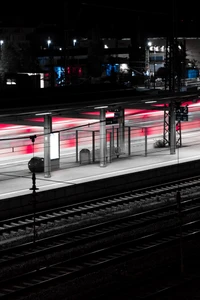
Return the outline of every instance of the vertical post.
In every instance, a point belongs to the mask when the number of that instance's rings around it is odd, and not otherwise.
[[[78,130],[76,130],[76,162],[78,162]]]
[[[180,147],[182,147],[182,133],[181,124],[181,120],[179,123],[179,133],[180,143]]]
[[[0,40],[0,61],[2,58],[2,46],[4,42],[3,40]]]
[[[49,36],[47,41],[49,54],[50,72],[50,86],[53,87],[55,86],[55,82],[54,67],[54,56],[52,42]]]
[[[112,128],[111,134],[112,132],[111,137],[110,147],[111,149],[111,156],[113,156],[114,150],[114,139],[115,129],[113,125]]]
[[[131,128],[129,125],[128,130],[128,154],[130,157],[131,153]]]
[[[175,119],[175,110],[174,103],[171,103],[170,106],[170,115],[169,113],[170,119],[169,121],[170,125],[170,131],[169,129],[170,137],[170,154],[175,154],[176,144],[176,136]]]
[[[114,152],[114,147],[115,133],[115,128],[116,127],[112,126],[112,156]]]
[[[105,167],[106,165],[106,112],[105,108],[101,108],[100,111],[100,167]]]
[[[149,89],[150,85],[149,83],[150,83],[149,77],[150,77],[150,59],[149,46],[150,46],[147,42],[146,40],[145,53],[145,65],[146,71],[148,71],[149,73],[149,74],[147,73],[148,75],[148,82],[147,86]],[[150,41],[149,43],[151,44]]]
[[[121,108],[120,110],[119,125],[119,149],[120,147],[119,151],[121,152],[124,152],[124,109]]]
[[[119,128],[116,128],[116,137],[117,145],[117,149],[119,146]]]
[[[38,188],[36,186],[36,177],[35,170],[33,170],[32,175],[32,188],[29,189],[33,191],[32,193],[32,197],[33,211],[33,242],[35,246],[36,238],[36,201],[37,203],[36,194],[36,190],[38,190]],[[34,136],[30,136],[31,142],[32,140],[33,150],[33,154],[34,152],[34,144],[36,136],[35,134]]]
[[[36,188],[36,176],[34,171],[32,174],[32,188],[29,189],[33,191],[32,194],[33,201],[32,199],[33,207],[33,242],[35,245],[37,233],[36,230],[36,201],[37,203],[36,194],[36,190],[38,190],[38,188]]]
[[[92,131],[92,161],[95,162],[95,131]]]
[[[110,144],[109,149],[109,153],[108,160],[110,164],[112,161],[112,132],[109,132],[110,141],[109,144]]]
[[[146,126],[144,130],[145,132],[145,158],[147,155],[147,128]]]
[[[169,68],[169,37],[166,37],[165,50],[165,62],[166,60],[165,65],[166,69]],[[168,81],[169,79],[170,81],[169,74],[168,76],[167,72],[165,72],[165,91],[167,90],[169,86]]]
[[[44,177],[47,178],[51,177],[51,166],[50,149],[50,135],[52,131],[52,119],[51,115],[45,115],[44,118],[44,175],[45,173]]]

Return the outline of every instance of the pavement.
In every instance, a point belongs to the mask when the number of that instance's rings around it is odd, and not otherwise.
[[[129,156],[125,155],[118,158],[113,159],[111,163],[107,163],[105,166],[101,167],[99,163],[82,164],[78,163],[68,164],[62,160],[60,164],[60,169],[51,172],[49,177],[45,177],[45,173],[36,173],[36,187],[38,188],[38,192],[42,191],[86,182],[131,173],[135,173],[144,170],[148,170],[161,167],[190,161],[200,159],[200,147],[198,143],[191,143],[176,149],[175,154],[170,154],[170,148],[161,148],[153,151],[149,151],[146,157],[144,152],[137,152],[137,154]],[[6,171],[6,165],[8,161],[0,159],[0,199],[9,198],[32,193],[33,181],[32,173],[26,168],[22,167],[22,169],[14,171],[14,163],[16,163],[18,167],[23,166],[22,161],[24,161],[21,156],[13,158],[13,161],[9,160],[9,170],[10,170],[12,165],[12,171],[8,171]],[[27,161],[31,157],[27,157],[25,161]]]

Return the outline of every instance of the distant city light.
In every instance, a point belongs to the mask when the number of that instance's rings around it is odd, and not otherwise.
[[[0,40],[0,45],[3,45],[4,41],[2,40]]]
[[[77,40],[75,39],[73,39],[73,46],[75,46],[77,42]]]
[[[124,72],[128,72],[128,70],[129,68],[127,63],[124,63],[120,64],[120,71]]]
[[[106,45],[103,46],[105,47],[103,48],[108,49],[108,46]]]

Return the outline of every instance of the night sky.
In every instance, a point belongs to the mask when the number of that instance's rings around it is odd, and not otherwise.
[[[62,0],[57,2],[47,1],[34,1],[31,7],[30,2],[12,3],[11,7],[9,2],[2,3],[0,15],[2,19],[12,20],[14,22],[19,20],[25,24],[31,23],[36,24],[44,23],[57,24],[72,29],[81,34],[98,24],[100,31],[110,33],[126,36],[130,36],[131,33],[139,31],[148,35],[162,35],[169,31],[169,27],[171,23],[173,8],[173,3],[175,3],[176,10],[175,11],[176,24],[178,31],[182,34],[193,36],[200,35],[198,9],[198,1],[192,0],[186,7],[183,1],[173,0],[162,2],[157,0],[151,1],[130,1],[124,0],[120,2],[105,0],[66,1]]]

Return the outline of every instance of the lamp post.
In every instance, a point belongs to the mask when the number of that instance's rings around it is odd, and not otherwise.
[[[48,37],[47,42],[48,48],[50,53],[49,54],[50,70],[50,86],[53,87],[54,87],[54,61],[53,54],[53,50],[51,46],[52,44],[52,39],[51,41],[50,37]]]
[[[150,41],[149,40],[147,44],[148,48],[147,55],[147,60],[149,65],[149,69],[151,72],[150,63],[150,47],[154,48],[153,49],[153,71],[152,69],[153,75],[153,86],[155,90],[156,86],[156,79],[155,81],[156,65],[157,65],[156,62],[156,48],[153,44],[152,46],[152,42]]]
[[[156,68],[156,64],[154,59],[154,90],[156,87],[156,82],[155,78]]]
[[[49,49],[52,42],[50,38],[49,36],[47,42],[48,47]]]
[[[148,69],[148,78],[149,76],[148,83],[148,88],[150,88],[150,47],[152,46],[152,42],[150,41],[147,42],[146,51],[146,65]]]
[[[2,40],[0,40],[0,60],[2,56],[2,46],[4,43],[4,41]]]

